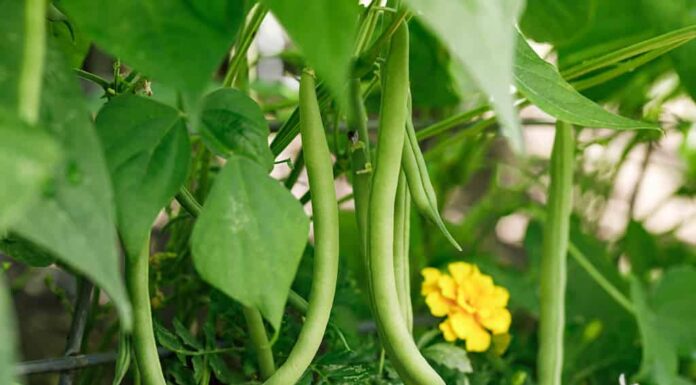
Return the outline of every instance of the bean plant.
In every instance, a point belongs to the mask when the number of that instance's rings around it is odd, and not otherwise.
[[[194,385],[225,384],[582,385],[620,383],[683,385],[696,383],[696,251],[677,226],[663,233],[650,228],[651,214],[637,215],[643,183],[658,150],[675,142],[681,184],[669,197],[690,205],[696,192],[693,99],[696,95],[696,5],[685,1],[513,0],[141,0],[0,0],[0,258],[0,384],[91,384]],[[35,339],[34,314],[50,311],[25,307],[25,294],[34,276],[47,276],[41,294],[60,304],[56,321],[41,328],[65,332],[59,347]],[[623,219],[612,206],[622,170],[639,151],[643,154]],[[283,28],[284,47],[269,58],[257,47],[273,22]],[[503,229],[514,218],[525,222],[517,240],[506,240]],[[282,65],[281,81],[266,77],[268,59]],[[623,224],[613,234],[604,227],[607,219]],[[36,343],[54,356],[35,356]],[[545,139],[550,145],[543,155],[535,151]]]

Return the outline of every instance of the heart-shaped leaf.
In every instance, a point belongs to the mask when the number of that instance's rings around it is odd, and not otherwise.
[[[288,294],[308,238],[309,221],[298,201],[280,183],[268,176],[265,170],[249,159],[237,156],[231,156],[217,178],[194,228],[192,238],[192,250],[195,267],[204,280],[244,305],[257,308],[275,329],[279,327]]]
[[[150,228],[158,213],[174,196],[186,179],[190,158],[190,145],[186,128],[182,115],[175,109],[155,101],[141,97],[124,95],[113,99],[102,108],[96,119],[96,128],[104,149],[107,164],[113,181],[119,232],[129,256],[137,256],[148,238]]]
[[[225,157],[235,154],[247,157],[255,161],[268,170],[272,169],[274,157],[268,146],[269,127],[259,106],[244,93],[236,89],[224,88],[213,92],[205,97],[200,116],[201,120],[200,133],[206,145],[218,154]]]

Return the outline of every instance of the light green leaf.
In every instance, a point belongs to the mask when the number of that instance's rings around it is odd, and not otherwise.
[[[430,360],[430,361],[461,373],[471,373],[473,370],[470,360],[465,350],[449,343],[438,343],[428,347],[423,350],[423,355]]]
[[[409,0],[405,2],[412,7],[417,15],[442,41],[454,57],[462,63],[481,90],[488,95],[503,127],[503,132],[510,140],[513,147],[519,150],[522,148],[522,136],[511,92],[513,81],[513,66],[516,34],[514,24],[524,2],[520,0]]]
[[[119,258],[117,251],[117,238],[114,228],[113,200],[110,181],[99,142],[90,121],[88,112],[84,106],[77,83],[63,56],[53,48],[47,51],[47,62],[52,64],[46,68],[42,95],[42,111],[40,123],[49,130],[55,141],[63,145],[63,162],[57,164],[53,182],[43,195],[10,230],[53,253],[58,259],[89,278],[108,293],[119,311],[123,327],[128,330],[131,324],[130,307],[121,276]]]
[[[96,128],[104,149],[107,164],[113,181],[119,232],[129,257],[136,257],[142,249],[149,236],[150,228],[158,213],[174,196],[186,179],[190,158],[190,147],[187,130],[182,116],[176,109],[146,98],[129,95],[125,95],[113,99],[102,108],[96,119]]]
[[[596,8],[596,0],[527,0],[525,10],[520,21],[520,28],[526,35],[536,41],[547,42],[558,45],[570,40],[579,35],[591,24]]]
[[[515,67],[515,76],[516,84],[522,94],[534,104],[550,115],[560,120],[585,127],[621,129],[629,130],[634,129],[649,129],[660,130],[656,124],[629,119],[609,112],[591,100],[582,95],[563,79],[554,66],[545,61],[536,54],[522,36],[518,38]]]
[[[274,158],[267,143],[270,131],[260,107],[244,93],[235,89],[225,88],[213,92],[205,97],[202,104],[200,133],[205,143],[214,151],[224,157],[235,154],[247,157],[255,161],[268,170],[272,169]]]
[[[0,384],[15,384],[14,368],[16,343],[16,337],[14,317],[9,292],[5,284],[4,273],[0,271],[0,341],[3,341],[0,344]]]
[[[177,0],[125,0],[121,1],[99,0],[63,0],[61,4],[70,18],[103,49],[144,74],[158,81],[170,84],[182,90],[195,93],[201,90],[210,80],[213,72],[225,56],[234,39],[243,17],[244,7],[242,0],[211,0],[199,1]]]
[[[24,124],[12,113],[5,111],[0,111],[0,182],[0,229],[6,228],[14,220],[18,219],[39,197],[42,189],[52,177],[55,164],[60,160],[60,151],[54,140],[47,134],[37,128],[30,127]]]
[[[275,329],[279,327],[288,294],[307,241],[309,221],[298,201],[278,182],[267,175],[265,170],[252,161],[242,157],[232,156],[218,176],[194,228],[192,238],[192,251],[195,267],[204,280],[244,305],[257,308]]]
[[[358,2],[351,0],[262,0],[285,28],[293,41],[303,53],[309,65],[313,67],[319,76],[327,85],[334,96],[340,100],[344,94],[344,86],[349,76],[352,51],[354,46],[357,29],[358,13]]]

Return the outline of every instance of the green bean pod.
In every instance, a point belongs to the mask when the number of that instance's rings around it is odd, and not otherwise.
[[[410,211],[411,205],[410,196],[405,175],[401,172],[397,189],[395,208],[394,253],[394,267],[397,290],[398,297],[404,319],[410,332],[412,332],[413,326],[413,316],[411,299],[410,280],[410,261],[409,256],[410,224]]]
[[[418,350],[402,315],[397,293],[394,269],[394,220],[396,195],[405,136],[405,127],[407,111],[408,79],[408,28],[403,22],[394,34],[384,69],[384,80],[376,157],[368,213],[368,270],[374,301],[373,305],[384,347],[394,363],[401,378],[409,385],[445,385],[443,381]]]
[[[419,212],[435,224],[446,238],[459,252],[463,249],[461,247],[448,230],[438,210],[436,194],[429,177],[426,164],[422,153],[420,149],[411,118],[410,111],[406,123],[406,139],[404,143],[402,162],[402,167],[406,176],[411,195],[414,203]]]
[[[574,152],[574,133],[571,124],[558,121],[550,165],[550,184],[548,194],[546,221],[544,226],[540,281],[540,325],[538,363],[538,384],[543,385],[560,385],[563,361],[563,334],[565,323],[566,260],[568,251],[570,220],[572,209],[572,191]]]
[[[126,259],[126,283],[133,309],[133,321],[132,344],[143,385],[166,385],[158,355],[153,325],[149,289],[149,277],[150,237],[148,236],[140,255],[130,256]]]
[[[315,242],[313,279],[306,319],[297,341],[287,359],[264,384],[269,385],[291,385],[297,382],[311,363],[322,341],[329,318],[335,293],[338,269],[339,235],[338,208],[335,190],[332,160],[326,139],[316,94],[314,75],[306,70],[302,73],[300,85],[300,130],[303,146],[304,156],[312,198],[312,204]]]

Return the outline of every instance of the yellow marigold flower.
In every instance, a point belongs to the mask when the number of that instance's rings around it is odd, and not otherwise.
[[[439,326],[446,341],[452,342],[460,339],[465,341],[467,350],[477,352],[487,351],[491,345],[491,335],[499,336],[507,333],[511,323],[511,314],[506,307],[509,300],[509,293],[507,289],[495,285],[491,276],[481,273],[476,265],[463,262],[456,262],[448,265],[448,274],[433,268],[423,269],[422,274],[424,278],[421,291],[432,314],[437,317],[447,317]]]

